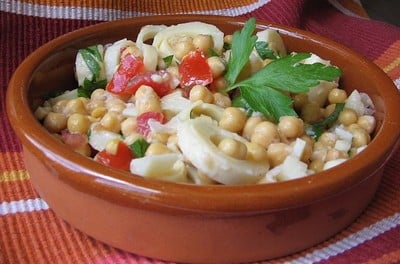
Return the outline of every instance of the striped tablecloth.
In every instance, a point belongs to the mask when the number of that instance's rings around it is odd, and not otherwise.
[[[102,1],[54,0],[23,0],[19,1],[1,0],[0,5],[0,108],[0,263],[163,263],[160,261],[124,252],[101,243],[78,231],[57,217],[31,186],[29,175],[25,169],[22,157],[21,146],[7,120],[5,108],[5,95],[9,78],[20,62],[32,51],[47,41],[72,30],[102,21],[164,13],[198,13],[249,17],[253,16],[257,18],[305,29],[332,39],[356,50],[372,60],[386,72],[400,89],[400,28],[380,22],[370,20],[357,0],[316,1],[308,0],[192,0],[134,0],[118,1],[106,0]],[[324,243],[289,257],[271,261],[275,263],[400,263],[400,152],[397,151],[386,167],[384,179],[373,201],[365,212],[350,227]]]

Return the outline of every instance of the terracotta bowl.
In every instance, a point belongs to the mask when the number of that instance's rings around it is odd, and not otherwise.
[[[392,81],[374,64],[353,51],[329,40],[301,30],[259,21],[257,28],[262,29],[270,24],[279,30],[289,51],[313,52],[339,66],[344,72],[340,85],[348,91],[355,89],[368,93],[374,101],[378,126],[372,141],[364,151],[350,160],[332,169],[296,180],[271,184],[244,186],[199,186],[150,180],[106,167],[75,153],[52,137],[35,118],[32,111],[50,91],[75,88],[73,72],[74,61],[77,49],[98,43],[109,43],[126,37],[134,40],[140,28],[148,24],[175,24],[188,21],[204,21],[215,25],[226,33],[232,33],[243,26],[244,20],[228,17],[184,15],[136,18],[99,24],[81,29],[52,40],[34,52],[19,66],[9,84],[7,95],[7,112],[12,125],[22,143],[26,167],[36,190],[60,218],[92,237],[115,247],[138,254],[165,260],[183,262],[244,262],[275,258],[297,252],[322,242],[345,228],[355,220],[369,204],[376,191],[381,179],[384,166],[396,147],[400,131],[400,96]]]

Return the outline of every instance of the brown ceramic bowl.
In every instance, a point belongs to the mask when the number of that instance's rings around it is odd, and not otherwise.
[[[140,28],[147,24],[174,24],[189,21],[202,21],[214,24],[226,33],[232,33],[243,26],[244,20],[228,17],[185,15],[136,18],[99,24],[72,32],[49,42],[34,52],[21,64],[10,81],[7,96],[7,111],[11,123],[22,143],[26,166],[34,186],[58,216],[86,234],[115,247],[131,252],[160,259],[183,262],[244,262],[275,258],[303,250],[327,239],[352,223],[368,205],[376,191],[381,179],[384,166],[396,146],[400,131],[400,96],[392,81],[375,65],[356,53],[331,41],[307,32],[283,26],[274,25],[280,32],[289,50],[313,52],[339,66],[344,72],[340,85],[348,91],[355,89],[368,93],[375,103],[378,127],[373,140],[365,150],[354,158],[332,169],[296,180],[270,184],[246,186],[199,186],[173,183],[146,179],[103,166],[72,151],[52,137],[35,118],[32,111],[50,91],[74,88],[73,66],[76,52],[79,48],[98,43],[108,43],[126,37],[134,40]],[[259,30],[271,24],[259,21]]]

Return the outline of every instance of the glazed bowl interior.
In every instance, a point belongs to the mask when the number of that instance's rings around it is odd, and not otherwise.
[[[356,89],[371,96],[376,108],[377,128],[372,141],[364,151],[355,157],[332,169],[303,178],[284,182],[245,186],[199,186],[146,179],[129,173],[105,167],[72,151],[51,136],[34,117],[33,112],[51,93],[76,88],[73,71],[75,58],[78,49],[99,43],[106,44],[124,38],[135,40],[141,27],[148,24],[174,24],[195,20],[214,24],[228,35],[243,26],[245,20],[229,18],[204,16],[159,16],[102,23],[67,34],[44,45],[27,58],[17,70],[9,86],[7,108],[11,122],[24,147],[41,159],[52,164],[54,170],[66,168],[74,174],[55,173],[61,180],[88,194],[129,206],[146,197],[146,202],[142,207],[177,213],[187,212],[198,213],[250,214],[258,212],[282,210],[314,202],[339,193],[363,181],[376,171],[380,170],[392,152],[399,136],[399,118],[400,108],[398,93],[390,79],[377,67],[363,57],[341,45],[307,32],[287,27],[259,21],[256,29],[261,30],[268,26],[278,29],[289,51],[304,52],[313,52],[341,68],[343,73],[339,86],[349,92]]]

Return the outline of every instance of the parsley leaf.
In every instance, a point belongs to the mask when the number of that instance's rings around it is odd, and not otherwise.
[[[103,60],[102,56],[96,44],[95,46],[90,46],[83,49],[80,49],[79,52],[84,60],[86,64],[92,73],[94,77],[95,80],[99,78],[101,69],[101,64]]]
[[[163,60],[166,66],[167,67],[171,66],[171,63],[172,65],[174,55],[170,55],[165,57],[164,56]]]
[[[79,97],[83,97],[90,98],[91,95],[93,91],[99,88],[103,89],[104,88],[105,88],[107,84],[107,80],[101,80],[97,81],[94,79],[91,81],[86,78],[85,77],[83,84],[80,86],[79,86],[77,90],[78,94]]]
[[[292,99],[281,92],[304,93],[308,92],[310,88],[319,84],[320,80],[332,81],[341,75],[341,70],[336,67],[324,65],[320,63],[308,64],[301,63],[301,61],[311,56],[309,53],[297,53],[276,59],[250,77],[244,80],[234,84],[228,87],[228,91],[239,88],[243,97],[253,109],[262,113],[267,117],[272,119],[278,121],[281,116],[288,115],[297,115],[292,106]]]
[[[257,37],[253,35],[255,28],[255,18],[250,18],[245,24],[241,31],[234,32],[232,39],[231,49],[231,53],[228,62],[225,77],[229,85],[233,85],[235,82],[241,71],[249,59],[249,57],[254,47]]]
[[[306,131],[308,135],[317,140],[321,135],[324,131],[325,127],[330,126],[338,119],[340,113],[343,109],[345,105],[344,103],[337,103],[334,110],[330,115],[320,122],[317,123],[309,127]]]
[[[269,44],[268,42],[262,41],[257,41],[255,44],[255,48],[258,54],[263,60],[266,59],[275,59],[277,58],[274,53],[274,51],[268,48]]]
[[[259,89],[259,87],[251,86],[241,86],[240,89],[243,99],[249,104],[251,108],[255,111],[261,112],[265,117],[278,123],[280,116],[297,116],[297,113],[293,109],[292,105],[292,101],[290,97],[274,89]]]
[[[140,158],[145,156],[145,153],[149,145],[149,144],[146,140],[142,139],[137,139],[139,140],[134,141],[129,147],[132,151],[134,154],[136,158]]]
[[[230,89],[242,86],[255,86],[260,88],[267,87],[295,93],[303,93],[308,92],[310,88],[319,84],[320,80],[332,81],[337,77],[341,75],[341,70],[336,67],[330,66],[326,66],[322,63],[306,64],[301,63],[301,61],[311,56],[311,53],[298,53],[296,54],[291,54],[273,61],[250,77],[231,86]]]

